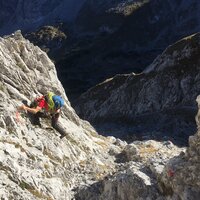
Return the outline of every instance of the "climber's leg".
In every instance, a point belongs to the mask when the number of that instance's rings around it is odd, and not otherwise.
[[[56,114],[52,116],[52,118],[51,123],[53,128],[60,133],[61,136],[60,137],[61,139],[66,136],[66,132],[64,128],[58,123],[59,113],[56,113]]]

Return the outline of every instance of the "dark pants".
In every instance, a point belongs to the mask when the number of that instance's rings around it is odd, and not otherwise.
[[[51,119],[51,124],[53,128],[61,134],[60,138],[64,138],[62,137],[66,136],[66,130],[61,126],[62,125],[58,123],[58,119],[60,114],[58,113],[57,113],[53,115]]]
[[[54,114],[52,114],[51,117],[51,124],[53,128],[61,134],[60,138],[61,137],[62,139],[65,135],[66,137],[66,132],[64,128],[58,123],[58,119],[60,114],[58,113]],[[47,118],[50,116],[43,112],[38,112],[35,114],[28,112],[28,115],[30,120],[33,125],[39,125],[41,128],[40,118]],[[31,108],[35,108],[37,107],[37,103],[36,102],[32,102],[29,107]],[[23,102],[26,106],[28,106],[27,103]]]

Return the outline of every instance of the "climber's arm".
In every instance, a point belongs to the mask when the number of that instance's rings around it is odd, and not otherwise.
[[[34,114],[35,114],[40,111],[42,110],[42,108],[38,106],[35,108],[31,108],[24,105],[23,105],[18,109],[23,110],[25,110]]]

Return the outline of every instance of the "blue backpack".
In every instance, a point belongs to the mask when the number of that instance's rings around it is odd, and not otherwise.
[[[64,104],[64,101],[61,96],[54,95],[53,97],[52,95],[53,102],[54,100],[55,108],[57,109],[61,108]]]

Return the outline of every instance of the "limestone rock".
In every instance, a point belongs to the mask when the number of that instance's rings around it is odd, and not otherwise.
[[[152,140],[146,141],[136,141],[130,144],[114,137],[106,137],[99,135],[91,125],[86,121],[81,120],[74,111],[69,102],[62,86],[58,79],[54,65],[44,52],[40,49],[32,44],[21,35],[20,30],[14,34],[5,38],[0,38],[0,64],[1,70],[0,81],[0,194],[2,199],[33,200],[37,199],[62,200],[80,199],[81,200],[113,200],[117,199],[122,200],[141,200],[145,199],[154,200],[178,200],[176,199],[186,200],[190,196],[194,200],[199,194],[199,133],[190,138],[190,146],[186,153],[184,148],[179,148],[170,142],[166,141],[158,142]],[[28,104],[35,96],[40,95],[47,90],[50,90],[61,95],[65,99],[65,104],[59,122],[68,133],[65,138],[61,140],[57,131],[49,127],[49,119],[41,119],[41,127],[31,123],[28,113],[17,111],[17,107],[20,105],[22,100],[27,100]],[[185,176],[189,171],[192,176]],[[199,115],[196,118],[199,126]]]
[[[131,161],[150,162],[152,163],[159,162],[158,160],[162,161],[163,167],[166,163],[164,161],[165,159],[168,160],[172,157],[171,156],[173,157],[180,154],[182,152],[184,152],[184,148],[179,148],[172,143],[171,141],[158,142],[151,140],[147,140],[149,141],[142,141],[144,142],[138,141],[136,141],[132,143],[127,145],[122,152],[126,157],[127,160],[125,161]],[[157,162],[156,160],[157,158]]]
[[[199,72],[199,68],[200,64],[198,56],[200,52],[199,44],[200,42],[200,32],[189,37],[185,38],[170,46],[141,74],[118,75],[95,86],[82,95],[77,102],[75,108],[79,116],[91,122],[104,133],[109,129],[104,124],[116,125],[116,131],[112,134],[121,135],[116,132],[121,130],[121,134],[124,132],[132,134],[134,132],[139,133],[138,137],[146,137],[150,138],[154,137],[159,140],[163,140],[164,133],[167,141],[173,139],[182,145],[187,143],[189,132],[195,132],[195,126],[194,117],[196,110],[196,105],[195,100],[200,91],[199,83],[200,79]],[[152,137],[148,134],[153,132]]]
[[[112,171],[114,167],[115,156],[107,154],[112,148],[114,152],[120,152],[121,147],[114,145],[112,141],[98,135],[92,126],[87,122],[80,119],[76,114],[70,103],[60,82],[57,77],[57,73],[54,65],[45,53],[37,47],[32,44],[21,35],[20,31],[4,38],[0,38],[0,66],[1,70],[0,79],[0,109],[1,111],[0,122],[0,196],[4,199],[57,199],[61,200],[72,199],[74,194],[73,189],[82,184],[97,180]],[[29,104],[33,98],[40,95],[46,91],[52,91],[63,96],[65,103],[59,122],[67,132],[67,136],[61,140],[59,133],[49,127],[50,119],[41,119],[41,127],[32,124],[29,117],[28,113],[17,111],[18,106],[22,105],[22,100],[26,100]]]
[[[141,170],[142,166],[140,165],[136,165],[136,163],[132,163],[133,166],[130,166],[129,169],[123,171],[110,178],[92,186],[92,188],[82,188],[81,193],[80,191],[80,196],[77,196],[78,199],[85,199],[96,200],[94,199],[102,200],[106,199],[113,200],[117,199],[124,200],[132,200],[136,199],[139,200],[146,199],[150,200],[157,199],[159,196],[159,192],[157,187],[156,186],[155,179],[152,183],[152,179]]]
[[[199,187],[200,182],[199,171],[200,168],[199,161],[200,158],[199,149],[200,134],[199,129],[195,135],[190,137],[189,142],[189,147],[185,155],[181,155],[177,157],[175,157],[169,161],[161,177],[162,184],[161,184],[163,191],[170,193],[172,197],[179,199],[184,200],[188,199],[195,200],[199,199],[200,193]],[[197,99],[198,107],[200,106],[200,102],[199,95]],[[200,118],[199,117],[199,109],[197,114],[196,119]],[[199,120],[197,120],[197,126],[199,127]],[[169,173],[170,169],[173,173],[170,175]]]

